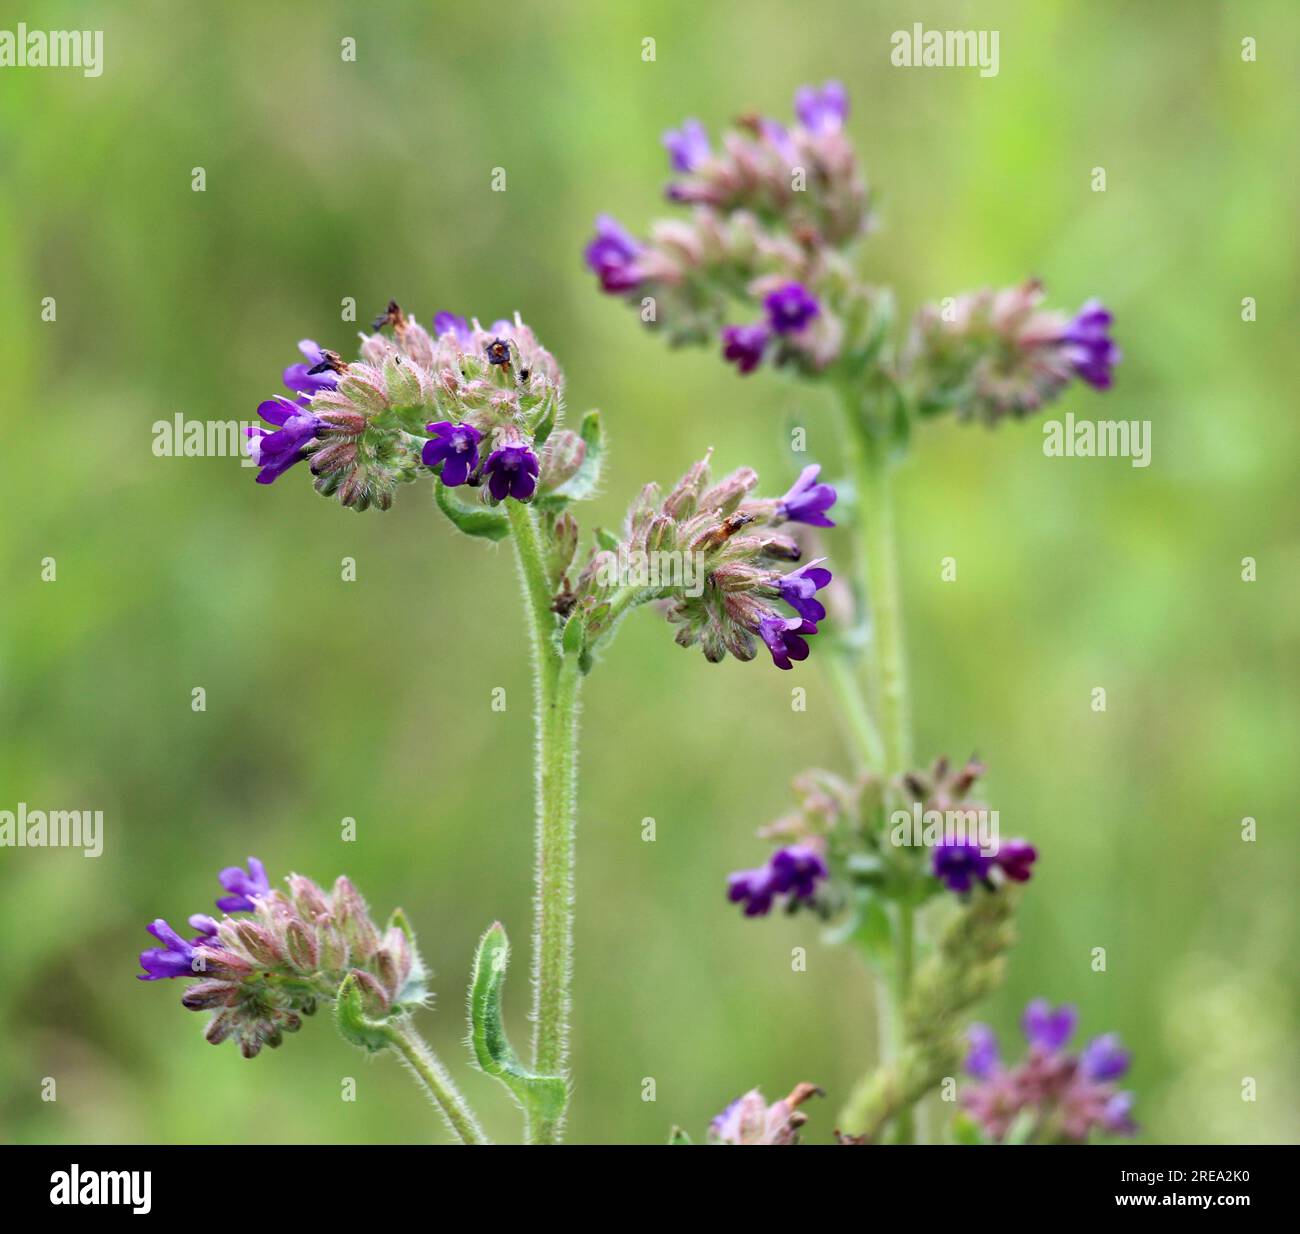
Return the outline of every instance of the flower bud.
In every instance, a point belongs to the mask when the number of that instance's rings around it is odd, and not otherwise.
[[[319,961],[319,950],[314,931],[298,919],[292,919],[286,923],[284,930],[286,948],[290,962],[299,972],[308,973],[316,971]]]

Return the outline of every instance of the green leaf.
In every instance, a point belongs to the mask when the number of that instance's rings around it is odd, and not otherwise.
[[[599,484],[603,458],[603,434],[599,410],[593,410],[585,413],[578,433],[587,447],[582,465],[572,477],[554,491],[551,496],[579,500],[594,496]]]
[[[374,1054],[390,1045],[390,1031],[383,1021],[373,1019],[366,1014],[362,994],[353,973],[349,973],[339,986],[334,1007],[336,1024],[341,1035],[352,1044]]]
[[[457,528],[468,535],[499,541],[510,535],[508,518],[503,510],[468,504],[455,497],[439,478],[436,483],[434,493],[437,505]]]
[[[504,1084],[532,1120],[551,1121],[562,1115],[567,1099],[567,1086],[563,1077],[537,1075],[522,1067],[508,1041],[501,1013],[501,999],[509,953],[508,939],[500,922],[492,924],[482,937],[475,957],[470,992],[470,1043],[478,1066]]]
[[[562,635],[562,649],[566,656],[578,653],[583,649],[585,642],[585,626],[580,612],[575,611],[565,624]]]
[[[594,534],[599,549],[616,552],[621,542],[620,537],[614,532],[601,527],[596,527]]]

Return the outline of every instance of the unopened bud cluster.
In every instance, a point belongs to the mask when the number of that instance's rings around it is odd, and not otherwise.
[[[351,977],[366,1015],[376,1020],[420,1006],[425,1001],[425,974],[413,942],[398,913],[383,931],[374,923],[360,894],[348,878],[340,876],[328,893],[306,876],[289,875],[285,890],[272,889],[261,862],[250,857],[247,870],[235,866],[222,871],[218,878],[228,894],[216,902],[224,915],[218,920],[200,913],[188,918],[195,935],[186,940],[160,918],[147,928],[162,945],[141,953],[142,979],[195,978],[180,1000],[188,1010],[214,1012],[204,1036],[215,1045],[231,1037],[245,1057],[255,1057],[264,1046],[279,1047],[285,1033],[296,1032],[321,1003],[333,1003],[345,978]]]

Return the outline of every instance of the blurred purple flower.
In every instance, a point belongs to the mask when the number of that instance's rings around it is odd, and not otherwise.
[[[453,335],[463,346],[467,345],[472,341],[473,331],[464,317],[447,311],[440,311],[433,317],[433,326],[435,335],[439,337],[448,334]]]
[[[1122,1047],[1118,1034],[1112,1032],[1092,1039],[1080,1055],[1080,1069],[1089,1080],[1102,1083],[1121,1078],[1128,1070],[1131,1063],[1131,1053]]]
[[[971,1075],[981,1079],[989,1079],[1000,1067],[1000,1058],[996,1035],[989,1026],[981,1023],[972,1023],[967,1030],[969,1049],[965,1062],[965,1069]]]
[[[734,903],[743,903],[745,916],[765,915],[770,911],[777,896],[788,896],[792,903],[805,902],[813,898],[818,882],[828,877],[829,871],[820,853],[808,845],[792,845],[775,851],[766,865],[755,869],[733,873],[728,877],[728,899]]]
[[[816,135],[839,131],[849,112],[849,100],[844,86],[838,80],[829,80],[820,89],[806,85],[797,91],[795,97],[795,111],[801,123],[808,132]]]
[[[986,878],[992,862],[991,858],[984,855],[978,843],[968,839],[958,837],[935,846],[932,860],[933,872],[952,892],[963,893],[969,891],[975,883]]]
[[[768,327],[761,323],[730,325],[722,328],[723,356],[726,361],[736,364],[739,373],[743,375],[752,372],[760,363],[770,336]]]
[[[1121,352],[1108,334],[1113,315],[1096,299],[1091,299],[1084,304],[1059,337],[1078,375],[1089,384],[1100,390],[1109,389],[1113,382],[1113,368],[1121,360]]]
[[[604,292],[619,293],[637,287],[642,277],[635,262],[641,251],[641,246],[612,216],[601,214],[596,219],[596,234],[584,253],[587,265],[599,278]]]
[[[700,121],[690,118],[683,122],[680,130],[668,130],[663,134],[662,143],[669,153],[672,166],[678,172],[689,173],[712,154],[706,129]]]
[[[1063,1048],[1068,1042],[1074,1031],[1077,1021],[1077,1009],[1071,1005],[1063,1005],[1054,1010],[1044,998],[1031,1001],[1027,1006],[1022,1017],[1021,1026],[1026,1038],[1031,1045],[1049,1053],[1053,1053]]]
[[[796,333],[804,329],[820,311],[817,299],[799,282],[790,282],[768,294],[764,301],[770,327],[778,334]]]
[[[1002,844],[993,858],[993,862],[1000,868],[1009,879],[1018,882],[1028,881],[1032,872],[1031,868],[1037,858],[1036,848],[1025,840],[1015,839]]]

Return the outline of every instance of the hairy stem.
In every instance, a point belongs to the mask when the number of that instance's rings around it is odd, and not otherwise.
[[[870,410],[860,390],[845,388],[841,392],[849,459],[855,489],[858,519],[855,534],[861,591],[866,600],[870,617],[868,677],[879,723],[880,760],[875,764],[886,785],[910,767],[912,758],[909,703],[895,534],[891,466],[888,447],[867,420]],[[908,1049],[906,1007],[911,993],[916,947],[915,907],[905,899],[896,905],[889,982],[878,982],[881,1062],[887,1064],[901,1058]],[[916,1131],[910,1103],[895,1110],[895,1137],[901,1142],[911,1142]],[[857,725],[852,706],[845,709],[851,728]],[[861,693],[856,704],[862,708]]]
[[[485,1144],[490,1143],[449,1074],[408,1020],[387,1025],[386,1032],[391,1047],[403,1060],[418,1079],[457,1137],[465,1144]]]
[[[533,1003],[533,1067],[540,1074],[564,1075],[567,1060],[572,964],[578,696],[581,677],[576,654],[564,654],[557,639],[559,624],[555,614],[536,520],[529,506],[508,500],[506,507],[513,534],[530,627],[535,683],[535,779],[536,813],[534,918],[532,965]],[[560,1139],[563,1113],[555,1118],[529,1123],[529,1143],[554,1143]]]

